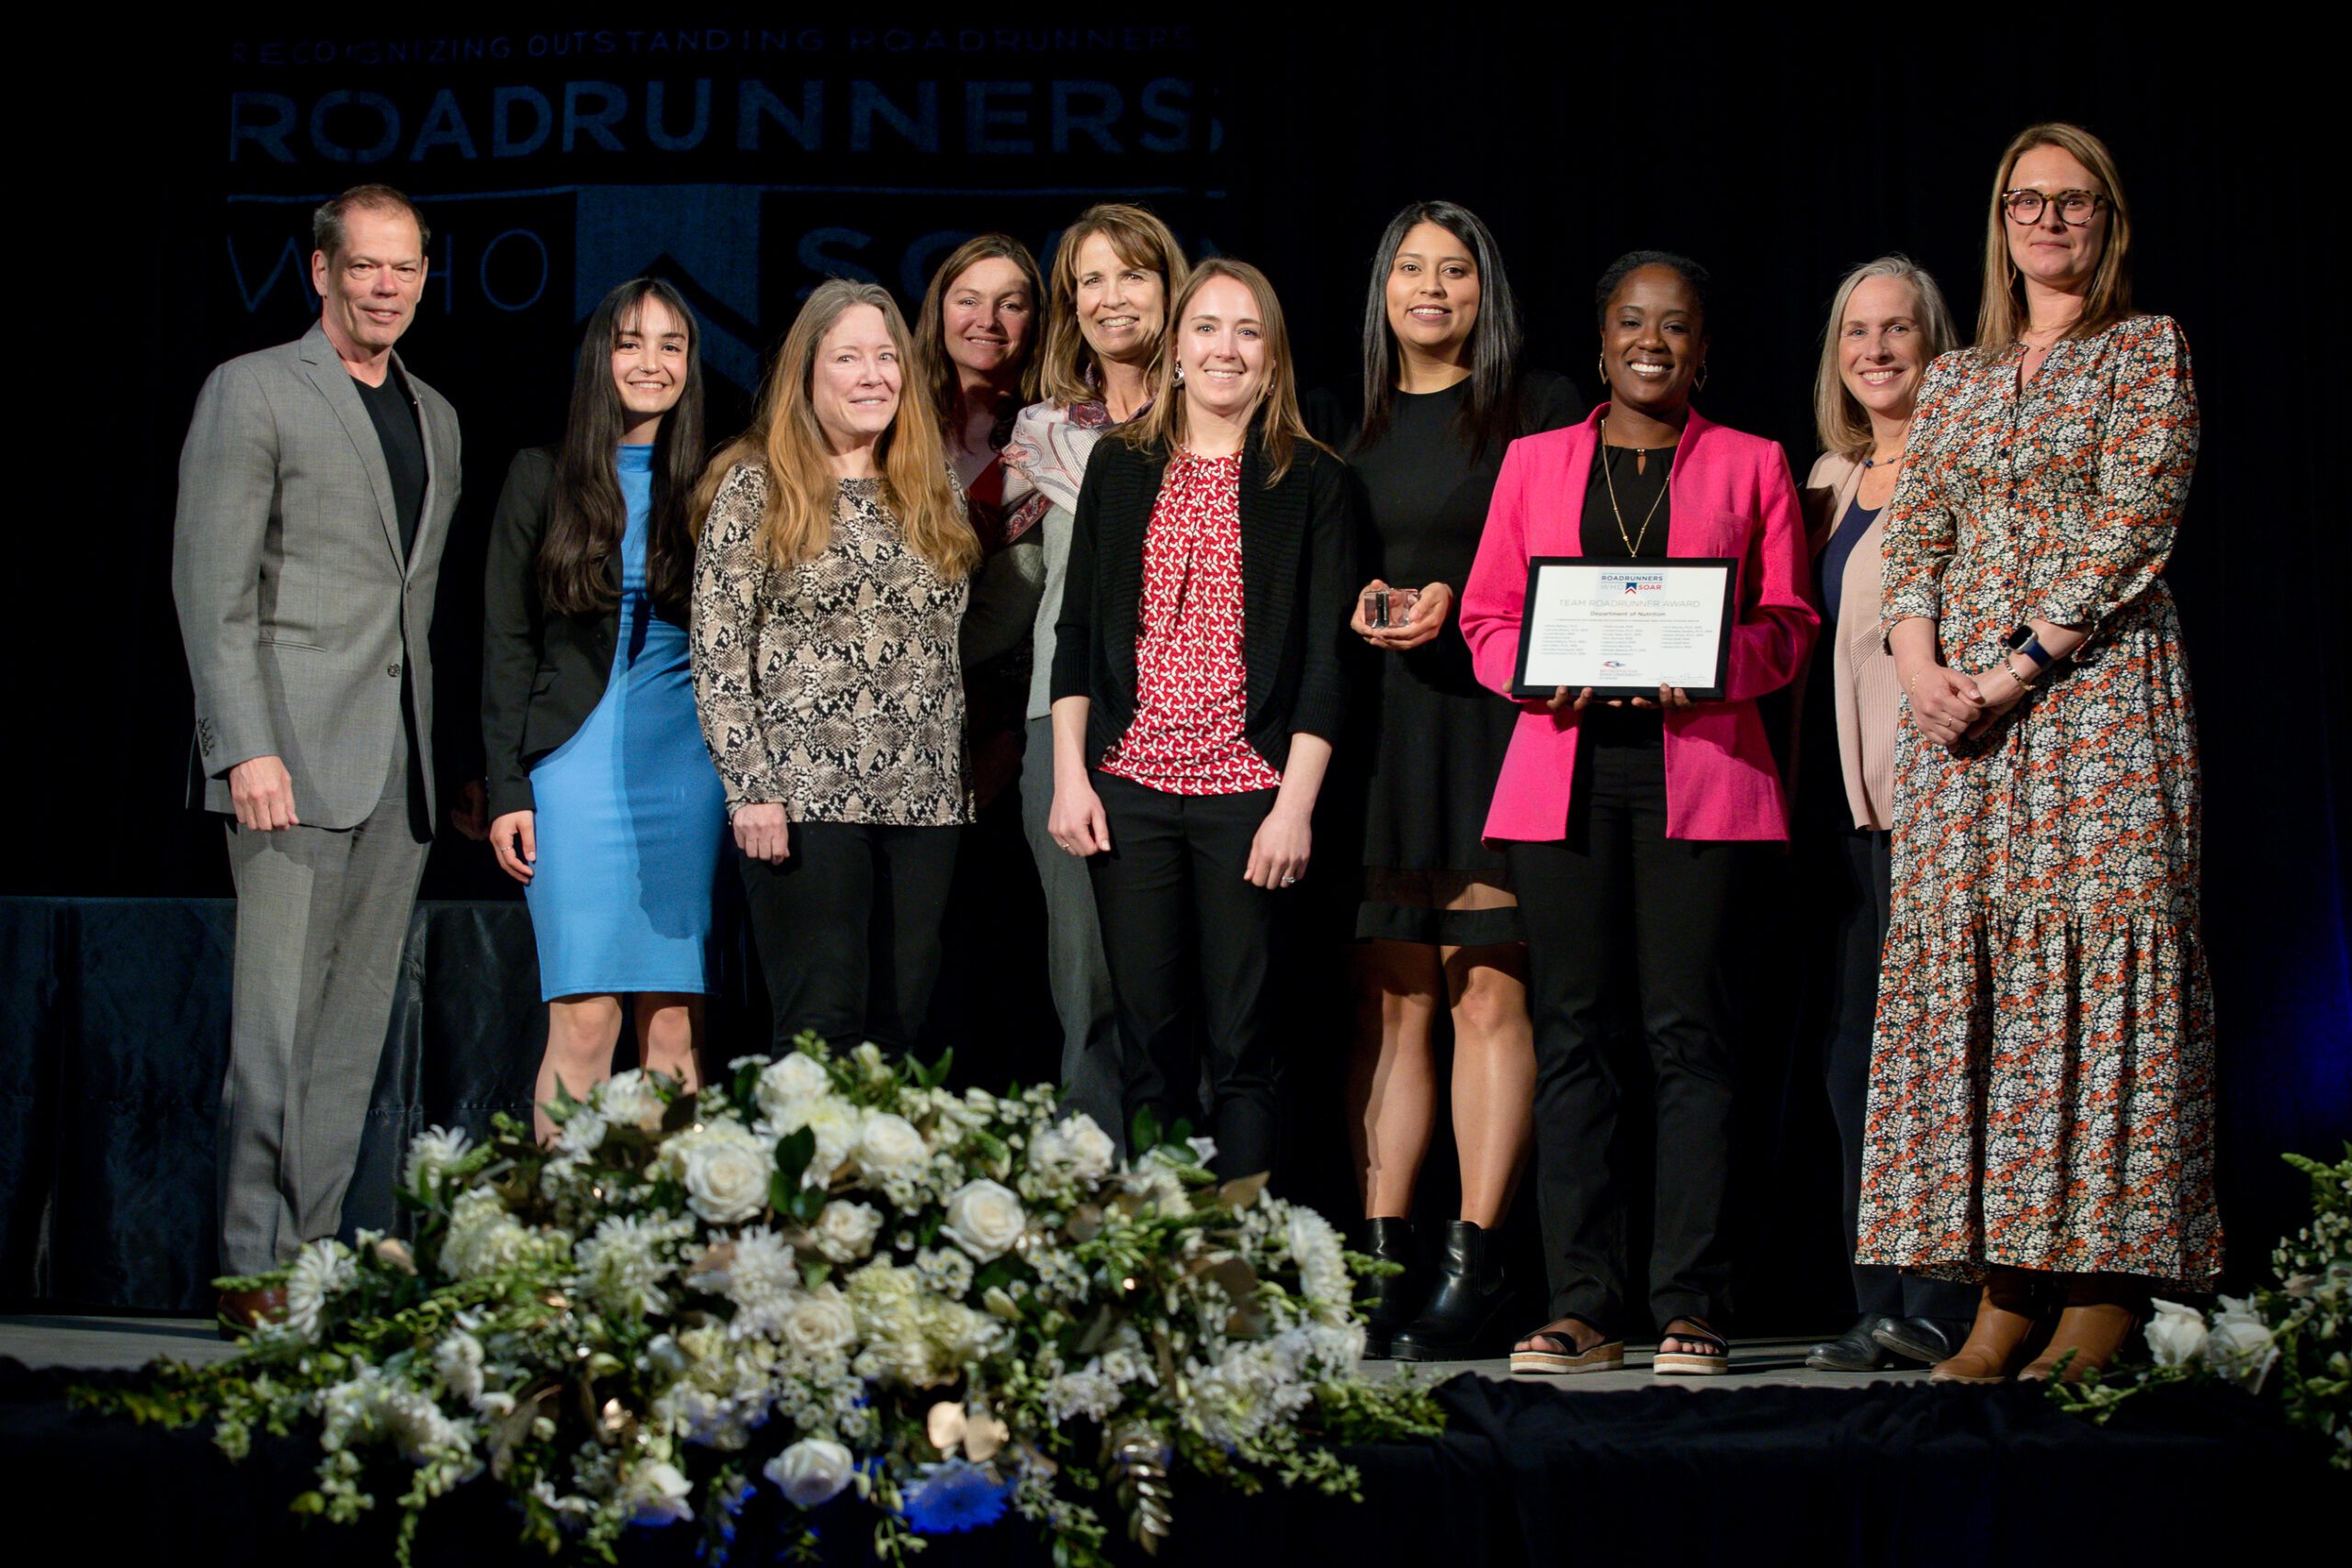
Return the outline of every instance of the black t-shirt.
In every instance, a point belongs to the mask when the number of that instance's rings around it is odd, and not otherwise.
[[[413,397],[397,370],[389,367],[382,386],[372,386],[354,377],[354,382],[373,423],[389,471],[402,544],[403,559],[413,548],[421,520],[427,479],[426,462],[418,412]]]
[[[1597,443],[1580,524],[1580,544],[1585,556],[1647,559],[1667,558],[1672,502],[1664,494],[1677,448],[1653,448],[1639,457],[1634,449]]]

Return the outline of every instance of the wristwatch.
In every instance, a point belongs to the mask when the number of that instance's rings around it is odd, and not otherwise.
[[[2029,659],[2038,673],[2047,668],[2053,658],[2040,643],[2036,635],[2030,624],[2019,624],[2007,639],[2009,649]]]

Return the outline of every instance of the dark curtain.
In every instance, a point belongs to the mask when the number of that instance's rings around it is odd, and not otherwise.
[[[1801,471],[1813,454],[1808,399],[1828,296],[1844,267],[1892,249],[1926,263],[1972,321],[1991,166],[2013,130],[2039,118],[2082,120],[2115,148],[2132,205],[2138,302],[2179,317],[2193,346],[2206,425],[2199,473],[2169,580],[2184,608],[2205,751],[2206,916],[2222,1026],[2223,1198],[2237,1276],[2257,1271],[2303,1201],[2279,1149],[2329,1153],[2352,1126],[2352,973],[2346,945],[2347,665],[2340,600],[2352,550],[2323,477],[2344,332],[2332,300],[2342,186],[2324,93],[2294,75],[2295,48],[2220,20],[2119,28],[2109,12],[2057,6],[2038,25],[1942,17],[1932,28],[1862,13],[1520,11],[1339,26],[1277,18],[933,32],[915,12],[805,28],[558,33],[509,6],[444,37],[164,23],[112,41],[103,62],[36,71],[27,256],[70,287],[32,289],[45,378],[26,401],[32,492],[13,538],[22,614],[8,702],[17,818],[0,892],[108,897],[225,894],[219,831],[181,807],[190,705],[166,574],[177,450],[197,386],[212,364],[301,331],[307,205],[361,177],[412,188],[437,227],[424,309],[402,352],[458,405],[466,431],[465,492],[435,628],[442,762],[456,773],[469,761],[483,529],[508,457],[558,428],[576,324],[604,288],[639,269],[677,278],[707,324],[716,431],[732,428],[803,290],[828,269],[863,268],[912,298],[928,264],[965,232],[1005,227],[1039,249],[1086,202],[1125,193],[1160,209],[1192,247],[1259,261],[1281,288],[1305,384],[1352,401],[1369,247],[1401,201],[1440,194],[1478,209],[1498,231],[1530,327],[1530,358],[1593,386],[1590,280],[1624,248],[1679,248],[1715,271],[1709,416],[1782,440]],[[0,1106],[51,1093],[171,1096],[196,1122],[217,1077],[190,1041],[218,1037],[220,997],[195,988],[226,939],[222,917],[192,911],[109,972],[62,963],[58,926],[11,925]],[[1834,1142],[1787,995],[1751,987],[1740,1157],[1753,1303],[1835,1300]],[[437,1083],[436,1035],[513,1028],[500,1047],[520,1060],[537,1041],[503,985],[425,940],[413,1099],[442,1116],[507,1079]],[[1346,1213],[1333,1072],[1349,1024],[1328,974],[1301,979],[1330,1010],[1303,1017],[1290,1095],[1317,1201]],[[83,1140],[0,1148],[9,1278],[43,1245],[23,1209],[28,1169],[124,1160]],[[1003,908],[967,886],[956,900],[962,1007],[987,1006]],[[122,1000],[65,990],[67,970],[108,987],[136,976],[147,1057],[64,1050]],[[1761,889],[1742,974],[1774,976],[1802,896],[1784,863]],[[511,898],[481,849],[444,833],[427,872],[435,899]],[[953,1022],[967,1072],[1012,1070],[1039,1059],[1034,972],[995,1051]],[[207,1163],[188,1147],[140,1151],[125,1191],[209,1190]],[[102,1296],[117,1264],[77,1276]],[[76,946],[115,952],[94,925]]]

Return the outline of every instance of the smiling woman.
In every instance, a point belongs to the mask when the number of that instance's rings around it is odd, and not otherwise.
[[[1619,258],[1598,282],[1600,366],[1611,400],[1577,427],[1522,438],[1508,450],[1464,600],[1463,626],[1480,681],[1506,697],[1513,685],[1532,557],[1731,557],[1740,563],[1723,696],[1703,702],[1670,686],[1628,704],[1566,690],[1522,704],[1485,832],[1505,847],[1527,937],[1536,1065],[1534,1122],[1539,1204],[1551,1269],[1551,1320],[1514,1348],[1514,1371],[1572,1374],[1622,1364],[1627,1302],[1623,1214],[1608,1160],[1619,1099],[1604,1055],[1615,976],[1630,968],[1655,1081],[1659,1181],[1645,1314],[1659,1330],[1658,1373],[1722,1373],[1728,1346],[1714,1325],[1725,1306],[1730,1270],[1724,1225],[1737,1025],[1724,983],[1735,896],[1748,845],[1788,836],[1781,784],[1755,699],[1786,684],[1801,666],[1817,624],[1804,591],[1804,539],[1797,493],[1778,444],[1712,423],[1689,404],[1706,381],[1713,342],[1707,270],[1668,252],[1637,251]]]
[[[964,694],[956,642],[970,573],[980,554],[928,406],[905,395],[910,336],[896,304],[881,288],[834,279],[813,290],[778,352],[751,431],[719,453],[706,472],[693,609],[695,690],[705,738],[723,781],[779,1048],[808,1029],[844,1047],[870,1040],[896,1052],[910,1048],[922,1027],[940,964],[940,920],[971,795],[963,761]]]

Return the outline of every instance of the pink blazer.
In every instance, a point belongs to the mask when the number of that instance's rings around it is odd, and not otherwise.
[[[1786,840],[1788,829],[1783,789],[1754,699],[1791,682],[1814,639],[1819,618],[1807,598],[1807,547],[1799,498],[1784,453],[1775,442],[1712,423],[1694,412],[1689,416],[1669,480],[1669,556],[1736,557],[1741,562],[1724,699],[1663,715],[1668,838],[1691,840]],[[1507,695],[1514,674],[1530,557],[1579,555],[1583,501],[1605,403],[1578,426],[1535,434],[1511,443],[1503,460],[1479,548],[1462,602],[1461,623],[1481,683]],[[1488,840],[1555,840],[1566,836],[1578,727],[1576,712],[1521,709],[1484,830]]]

